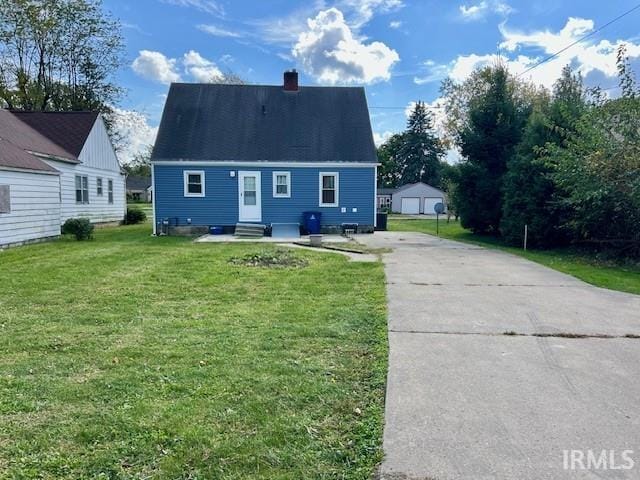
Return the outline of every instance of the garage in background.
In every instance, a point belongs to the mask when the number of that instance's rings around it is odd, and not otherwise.
[[[446,208],[446,194],[441,190],[424,183],[415,183],[402,186],[395,190],[392,195],[392,212],[397,213],[418,215],[417,214],[435,215],[434,207],[436,203],[444,203]]]

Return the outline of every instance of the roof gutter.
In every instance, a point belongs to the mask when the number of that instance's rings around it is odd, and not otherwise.
[[[56,170],[55,171],[43,170],[34,169],[30,169],[15,167],[11,167],[0,165],[0,170],[7,171],[13,171],[23,173],[27,173],[40,174],[60,176],[60,172]]]
[[[151,160],[151,165],[186,166],[215,166],[238,167],[287,167],[318,168],[339,167],[346,168],[361,168],[368,167],[372,168],[381,165],[377,162],[316,162],[274,161],[226,161],[204,160],[198,160],[179,159],[175,160]]]
[[[75,159],[71,159],[54,155],[48,154],[27,150],[25,150],[29,153],[37,157],[52,160],[64,162],[69,163],[78,164],[82,163],[79,160]]]

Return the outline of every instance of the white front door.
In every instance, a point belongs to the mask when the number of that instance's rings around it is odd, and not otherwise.
[[[239,222],[259,222],[262,220],[261,209],[261,176],[260,172],[254,171],[239,171],[238,176],[239,206]]]

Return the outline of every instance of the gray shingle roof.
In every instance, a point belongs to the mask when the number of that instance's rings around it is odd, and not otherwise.
[[[128,176],[126,179],[126,190],[145,190],[152,185],[151,178],[152,177],[133,176]]]
[[[52,156],[74,162],[78,162],[75,156],[34,129],[22,121],[15,115],[9,111],[0,109],[0,138],[10,142],[26,151],[39,153],[45,155]]]
[[[22,121],[77,158],[80,154],[93,127],[98,117],[98,112],[88,112],[84,111],[80,112],[32,112],[14,111],[13,114]]]
[[[272,161],[303,162],[377,162],[364,89],[360,87],[302,87],[296,92],[285,92],[281,86],[190,84],[172,84],[169,92],[152,156],[153,160]]]
[[[377,188],[377,195],[392,195],[397,189],[395,188]]]
[[[21,148],[4,139],[0,138],[0,168],[5,167],[10,169],[31,170],[41,172],[49,172],[54,173],[58,172],[57,170],[35,156],[27,152]]]

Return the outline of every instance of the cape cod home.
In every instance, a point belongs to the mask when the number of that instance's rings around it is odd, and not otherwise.
[[[125,192],[125,177],[121,169],[101,115],[97,113],[83,112],[12,112],[0,109],[0,247],[55,237],[60,234],[60,225],[69,218],[76,217],[88,218],[94,223],[116,222],[122,220],[126,209]]]
[[[320,212],[322,231],[338,231],[345,225],[356,226],[359,232],[373,232],[376,214],[376,174],[377,160],[364,89],[360,87],[299,87],[297,71],[285,72],[283,85],[274,86],[252,85],[171,84],[152,156],[155,233],[182,230],[201,232],[215,225],[230,233],[239,224],[250,224],[267,227],[279,225],[302,225],[304,212]]]

